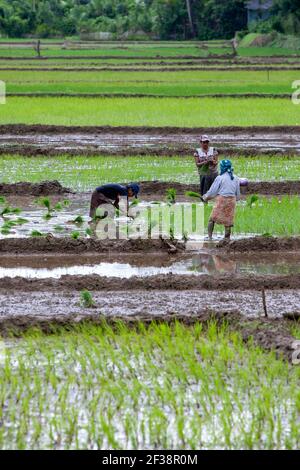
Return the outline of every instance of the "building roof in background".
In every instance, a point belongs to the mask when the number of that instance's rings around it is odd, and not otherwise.
[[[273,5],[273,0],[251,0],[246,3],[246,8],[250,10],[269,10]]]

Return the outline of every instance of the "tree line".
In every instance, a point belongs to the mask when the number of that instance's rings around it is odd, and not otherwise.
[[[130,32],[133,36],[140,34],[159,39],[198,39],[202,40],[219,39],[229,39],[233,37],[235,32],[247,29],[247,11],[245,5],[245,0],[228,0],[224,1],[216,0],[0,0],[0,35],[11,37],[62,37],[95,32],[109,32],[118,37]],[[265,29],[275,29],[285,33],[285,29],[300,30],[300,8],[299,1],[291,0],[275,0],[274,13],[271,20],[264,23]]]

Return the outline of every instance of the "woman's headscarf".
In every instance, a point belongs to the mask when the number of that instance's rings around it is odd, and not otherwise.
[[[232,181],[234,179],[233,172],[232,164],[230,160],[222,160],[220,163],[220,174],[222,175],[227,172],[230,176]]]

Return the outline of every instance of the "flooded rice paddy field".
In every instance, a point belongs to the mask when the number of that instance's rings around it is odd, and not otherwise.
[[[141,183],[141,196],[136,206],[131,207],[129,213],[132,218],[127,218],[123,210],[117,217],[113,208],[109,212],[109,221],[108,225],[114,234],[107,235],[102,233],[103,223],[92,224],[89,215],[89,209],[91,193],[68,193],[50,196],[17,195],[12,193],[22,190],[22,186],[14,185],[3,185],[9,193],[0,200],[0,210],[4,213],[0,223],[0,239],[24,237],[53,235],[59,237],[87,237],[94,236],[115,238],[118,231],[120,237],[149,237],[150,228],[152,238],[162,236],[169,238],[171,232],[168,226],[159,222],[159,212],[170,211],[178,215],[180,210],[194,211],[193,219],[195,223],[189,231],[189,240],[203,240],[206,235],[207,223],[213,204],[199,205],[197,199],[186,196],[186,190],[191,188],[187,185],[169,184],[154,182]],[[286,195],[269,197],[265,196],[255,196],[255,201],[250,194],[246,195],[238,202],[236,221],[232,236],[237,239],[256,235],[275,236],[288,236],[299,235],[300,222],[299,215],[300,201],[298,195]],[[168,207],[167,200],[167,190],[170,186],[176,188],[176,203]],[[224,236],[223,227],[217,225],[214,232],[215,240],[219,240]],[[185,234],[176,223],[173,228],[173,235],[177,238],[182,238]],[[33,190],[39,190],[38,186],[32,185]],[[289,183],[285,181],[284,186],[289,187]],[[197,190],[197,186],[192,186],[192,190]],[[60,185],[57,190],[62,190]],[[44,205],[49,204],[49,208]]]
[[[91,156],[83,155],[79,156],[55,155],[51,156],[39,155],[32,157],[25,157],[13,154],[2,155],[0,161],[1,183],[12,184],[23,181],[39,184],[46,180],[57,180],[64,186],[78,192],[91,191],[101,184],[111,182],[138,181],[143,182],[143,194],[152,192],[154,198],[156,193],[162,194],[170,187],[176,187],[178,194],[188,190],[199,190],[199,178],[190,149],[190,156],[181,156],[173,154],[168,157],[149,155],[99,156]],[[241,177],[247,177],[250,182],[248,193],[270,194],[299,193],[300,189],[300,157],[296,155],[286,156],[265,156],[259,155],[250,157],[242,155],[232,157],[236,174]],[[160,185],[150,186],[151,181],[159,181]],[[0,184],[0,196],[5,193],[4,189]]]
[[[0,139],[0,152],[31,153],[62,154],[66,153],[77,154],[125,154],[136,153],[173,154],[180,153],[189,154],[192,148],[197,147],[201,131],[189,129],[175,129],[171,132],[164,129],[138,128],[95,129],[91,128],[88,132],[79,129],[74,132],[62,127],[53,132],[49,126],[36,133],[26,132],[26,126],[15,126],[1,133]],[[227,129],[217,128],[212,131],[215,144],[224,152],[247,152],[256,154],[276,152],[284,154],[300,154],[300,142],[299,133],[289,129],[287,131],[270,127],[263,132],[250,128],[242,129],[237,128]]]
[[[186,202],[185,190],[198,190],[198,178],[191,155],[204,129],[95,128],[61,128],[17,125],[1,127],[0,152],[2,210],[7,206],[22,209],[20,214],[3,214],[0,229],[0,378],[1,385],[0,449],[23,449],[295,449],[299,449],[299,364],[293,361],[295,339],[300,339],[299,317],[300,313],[299,128],[233,128],[205,129],[211,135],[222,156],[234,154],[235,173],[250,180],[249,190],[238,207],[238,218],[230,245],[221,242],[222,232],[217,229],[213,243],[197,239],[184,245],[169,240],[97,243],[90,232],[88,213],[91,190],[105,182],[144,181],[140,209],[147,209],[152,201],[165,201],[167,189],[174,186],[177,191],[177,206]],[[28,60],[28,67],[60,63],[64,66],[100,65],[100,61],[90,56],[90,61],[66,59]],[[67,193],[57,184],[54,192],[2,183],[37,182],[55,179],[78,194]],[[274,66],[276,59],[238,58],[238,63]],[[175,43],[173,52],[174,60],[187,53]],[[39,199],[48,196],[52,217]],[[232,58],[218,65],[234,66]],[[278,64],[289,65],[288,59],[278,58]],[[129,220],[121,216],[119,222],[125,225]],[[253,194],[258,194],[258,200],[250,202]],[[7,219],[20,221],[9,226]],[[59,51],[67,57],[72,50]],[[142,57],[143,47],[134,54]],[[289,238],[275,238],[270,235],[283,235]],[[53,210],[59,201],[63,208]],[[8,67],[17,64],[11,59]],[[167,48],[162,55],[169,56]]]

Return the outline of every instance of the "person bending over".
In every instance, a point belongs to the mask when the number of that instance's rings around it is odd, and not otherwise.
[[[230,239],[231,233],[231,229],[234,224],[236,201],[240,199],[240,179],[233,175],[233,168],[230,160],[222,160],[220,163],[220,174],[214,181],[208,192],[203,196],[203,200],[206,201],[216,198],[216,203],[209,220],[208,227],[208,235],[209,239],[212,239],[213,232],[215,224],[220,224],[225,226],[225,239]]]
[[[92,219],[95,217],[97,208],[102,205],[111,204],[117,209],[119,209],[119,205],[120,197],[125,196],[127,197],[127,216],[128,214],[128,199],[132,197],[137,197],[140,190],[139,185],[135,183],[131,183],[125,186],[118,184],[110,183],[97,187],[92,194],[90,206],[90,214],[89,214]],[[104,217],[106,217],[108,213],[104,213]]]

